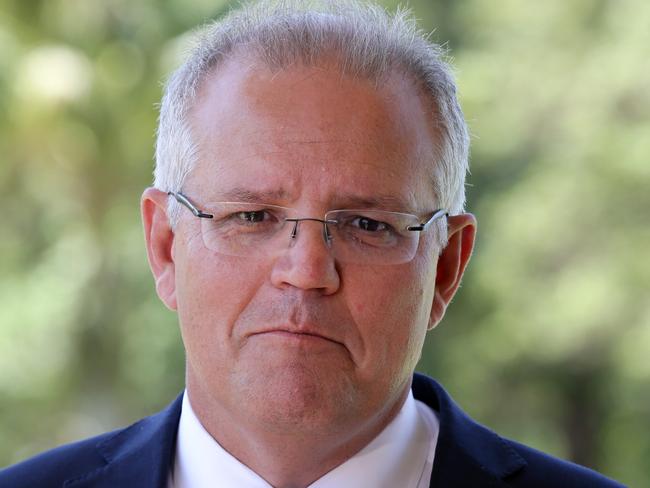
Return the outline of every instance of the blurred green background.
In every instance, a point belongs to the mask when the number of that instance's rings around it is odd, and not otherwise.
[[[432,39],[447,43],[455,59],[462,104],[474,135],[468,206],[480,221],[476,253],[461,291],[440,327],[430,334],[419,369],[440,379],[470,414],[499,432],[552,453],[588,465],[633,486],[650,486],[650,217],[650,3],[642,0],[450,1],[411,1],[423,29],[436,29]],[[138,207],[141,190],[151,182],[153,137],[162,82],[186,49],[192,28],[225,12],[229,2],[214,0],[0,0],[0,427],[0,467],[53,446],[129,423],[162,407],[183,388],[183,353],[174,315],[158,302],[146,262]]]

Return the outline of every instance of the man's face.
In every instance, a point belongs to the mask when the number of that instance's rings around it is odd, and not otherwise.
[[[174,238],[175,295],[188,362],[187,379],[191,400],[207,403],[224,414],[271,429],[302,426],[305,431],[327,428],[354,429],[368,423],[397,404],[407,391],[426,333],[434,291],[437,254],[434,231],[423,233],[415,259],[399,265],[365,265],[335,262],[322,237],[322,224],[311,221],[301,222],[297,239],[290,244],[288,225],[286,249],[269,257],[225,255],[206,249],[200,236],[200,221],[184,210]],[[381,208],[426,216],[439,207],[433,192],[431,163],[436,142],[425,100],[411,83],[396,74],[377,88],[372,82],[344,77],[335,67],[292,68],[273,73],[254,61],[230,60],[204,81],[192,117],[193,133],[200,149],[200,161],[182,189],[200,208],[203,203],[230,200],[234,191],[256,196],[265,203],[295,208],[298,216],[322,218],[327,210],[365,207],[364,201],[391,197]]]

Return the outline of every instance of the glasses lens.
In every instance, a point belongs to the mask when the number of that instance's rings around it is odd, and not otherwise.
[[[205,246],[209,249],[225,254],[240,256],[253,255],[263,253],[273,244],[285,224],[285,220],[288,214],[288,209],[276,206],[245,203],[219,203],[206,206],[206,213],[211,213],[214,217],[210,219],[201,219],[202,233]]]
[[[415,255],[418,245],[420,232],[409,231],[407,227],[419,224],[416,217],[412,215],[384,211],[368,210],[341,210],[330,212],[326,216],[326,220],[337,222],[329,225],[330,233],[332,237],[332,251],[336,259],[345,262],[350,262],[362,264],[396,264],[410,261]]]

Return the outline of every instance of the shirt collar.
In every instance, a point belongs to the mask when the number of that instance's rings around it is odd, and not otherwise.
[[[438,422],[434,412],[421,402],[415,400],[411,391],[398,414],[377,437],[351,458],[311,484],[308,488],[337,488],[341,486],[370,487],[376,488],[397,486],[415,488],[428,485],[438,433]],[[192,409],[188,396],[185,391],[179,425],[173,476],[169,484],[170,488],[208,488],[216,485],[225,488],[273,488],[265,480],[230,454],[217,443],[204,428]]]

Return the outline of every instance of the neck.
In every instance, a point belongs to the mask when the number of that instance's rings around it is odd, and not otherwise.
[[[201,390],[188,383],[187,388],[192,408],[205,429],[224,449],[263,478],[274,487],[293,488],[306,487],[352,457],[370,442],[395,418],[405,401],[409,388],[400,393],[394,401],[358,425],[349,425],[314,429],[312,425],[305,429],[300,429],[300,423],[288,428],[279,428],[264,422],[258,422],[243,415],[233,415],[220,404],[210,401],[210,397],[202,394]]]

